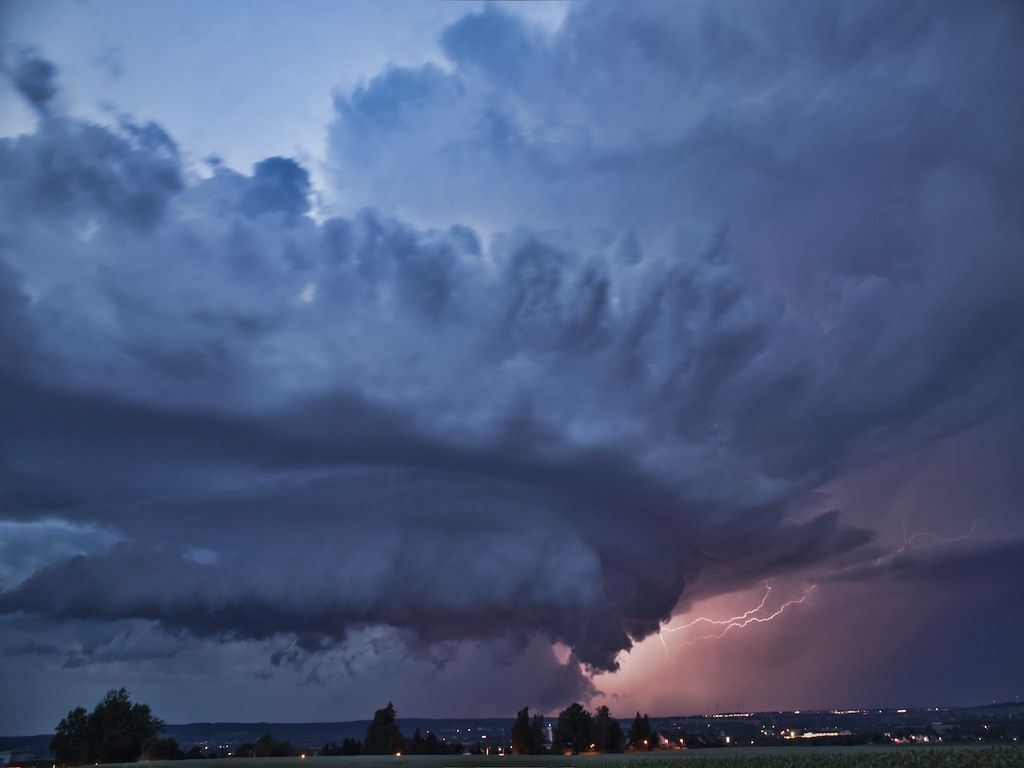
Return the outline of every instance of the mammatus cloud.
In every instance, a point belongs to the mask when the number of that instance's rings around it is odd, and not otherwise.
[[[679,602],[748,587],[769,576],[830,568],[871,538],[825,507],[796,516],[794,506],[841,473],[960,430],[1001,411],[1020,388],[1024,348],[1019,204],[1020,108],[1008,100],[972,101],[1005,85],[991,60],[1015,60],[1019,10],[1007,5],[1002,20],[952,7],[927,13],[913,6],[799,6],[795,15],[759,6],[592,6],[575,9],[553,37],[493,10],[464,18],[442,37],[452,68],[392,69],[338,101],[331,137],[340,192],[366,209],[311,218],[309,176],[294,159],[270,157],[245,174],[215,164],[201,173],[184,165],[174,139],[153,123],[86,124],[55,108],[54,68],[31,56],[6,69],[39,116],[35,132],[0,141],[0,299],[0,496],[10,525],[98,526],[120,544],[68,553],[42,543],[17,583],[0,594],[0,611],[60,622],[145,620],[190,637],[259,641],[288,636],[302,653],[330,652],[367,627],[394,627],[416,653],[474,640],[564,642],[590,670],[615,670],[619,654],[658,629]],[[992,42],[953,77],[946,51],[961,49],[980,28]],[[567,696],[587,688],[572,664]],[[977,103],[969,121],[953,107]]]

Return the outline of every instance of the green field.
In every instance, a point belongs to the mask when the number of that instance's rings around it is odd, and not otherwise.
[[[713,768],[899,768],[1024,768],[1024,747],[1006,747],[945,745],[912,747],[746,747],[684,751],[653,756],[645,754],[560,756],[554,755],[514,757],[448,756],[381,756],[286,758],[228,758],[214,761],[204,760],[147,763],[148,768],[289,768],[585,768],[697,768],[707,765]],[[126,768],[139,768],[139,764],[124,764]]]

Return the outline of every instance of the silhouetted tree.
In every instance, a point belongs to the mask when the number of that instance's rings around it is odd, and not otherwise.
[[[255,743],[246,742],[239,744],[235,749],[235,755],[243,757],[283,757],[296,755],[296,750],[288,740],[275,741],[270,733],[262,735]]]
[[[362,743],[358,740],[348,737],[343,740],[341,747],[341,752],[338,754],[345,755],[357,755],[361,753],[362,749]]]
[[[648,734],[648,749],[652,750],[659,748],[659,742],[658,733],[651,728],[647,713],[645,713],[642,720],[644,730]]]
[[[512,753],[516,755],[521,755],[532,754],[531,746],[531,726],[528,708],[523,708],[517,712],[516,720],[511,730],[511,741]]]
[[[592,716],[580,703],[573,703],[559,714],[555,737],[555,742],[560,748],[570,750],[575,754],[589,747],[592,727]]]
[[[629,731],[628,741],[634,750],[641,751],[647,751],[653,747],[653,734],[650,727],[647,713],[642,716],[637,712]]]
[[[545,743],[544,724],[544,716],[541,714],[536,714],[531,718],[530,731],[530,746],[531,754],[543,754],[547,752]]]
[[[596,712],[593,721],[593,728],[591,738],[591,742],[595,744],[597,750],[603,752],[621,752],[623,735],[621,726],[617,720],[611,717],[608,706],[600,706]]]
[[[336,742],[325,743],[318,753],[323,756],[333,756],[356,755],[360,753],[362,743],[347,736],[339,746]]]
[[[396,710],[390,701],[386,707],[375,711],[374,717],[367,729],[362,751],[365,754],[393,754],[404,749],[404,739],[396,723]]]
[[[406,743],[405,747],[409,754],[446,754],[451,752],[449,745],[443,744],[433,732],[429,731],[423,736],[418,726],[411,740]]]
[[[406,743],[406,749],[409,754],[424,754],[424,740],[421,734],[420,728],[417,726],[411,740]]]
[[[439,741],[436,735],[429,730],[423,740],[423,749],[425,754],[438,754],[445,751],[444,746]]]
[[[143,745],[158,734],[164,725],[163,721],[153,716],[148,705],[132,703],[126,688],[111,689],[89,714],[81,707],[75,708],[58,724],[50,746],[58,761],[64,765],[77,765],[90,762],[130,762],[139,758]]]
[[[251,752],[253,757],[283,757],[292,756],[297,753],[292,744],[288,740],[275,741],[270,733],[261,736],[252,746]]]
[[[544,715],[537,714],[530,718],[528,708],[524,708],[517,713],[517,718],[512,728],[511,737],[513,754],[542,754],[546,753],[544,734]]]
[[[141,750],[141,757],[145,760],[172,760],[179,759],[183,756],[178,743],[174,738],[169,737],[165,738],[157,737],[152,737],[143,744]]]
[[[61,720],[50,743],[50,748],[59,763],[66,765],[80,765],[90,761],[91,751],[87,709],[81,707],[76,707],[68,713],[66,717]]]

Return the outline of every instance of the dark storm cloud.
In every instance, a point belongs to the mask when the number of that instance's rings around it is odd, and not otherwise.
[[[13,521],[0,521],[0,587],[6,590],[18,585],[33,573],[55,561],[60,561],[78,555],[101,552],[109,549],[120,541],[120,537],[107,527],[90,524],[77,524],[65,520],[44,518],[25,522]]]
[[[999,582],[1000,588],[1019,583],[1024,576],[1024,541],[1017,539],[972,546],[965,550],[929,549],[918,551],[909,548],[874,562],[845,569],[824,577],[824,581],[844,582],[849,581],[898,581],[939,585],[965,592],[990,589],[994,582]]]
[[[93,217],[110,220],[111,225],[147,230],[159,221],[170,197],[180,190],[182,183],[177,147],[163,129],[153,123],[137,124],[124,120],[118,131],[45,114],[36,133],[4,140],[0,155],[0,175],[6,180],[1,195],[8,224],[5,236],[16,239],[29,235],[28,228],[47,225],[88,227],[93,225]],[[24,223],[21,230],[11,231],[11,224],[18,219]]]
[[[2,609],[28,611],[57,620],[146,618],[202,636],[266,639],[281,631],[299,634],[307,650],[343,640],[349,627],[379,624],[408,628],[425,643],[532,632],[539,627],[575,648],[579,658],[600,668],[614,665],[614,653],[653,630],[678,599],[687,571],[696,572],[700,560],[682,555],[702,548],[702,540],[721,542],[730,528],[728,556],[733,565],[726,587],[820,560],[863,541],[862,534],[842,531],[833,515],[804,525],[783,522],[780,511],[751,510],[745,523],[723,518],[720,527],[680,514],[678,495],[628,468],[628,457],[592,452],[561,460],[539,457],[533,444],[512,442],[470,449],[410,432],[399,419],[347,397],[246,421],[211,413],[150,409],[95,397],[20,392],[11,387],[2,401],[20,406],[5,413],[7,454],[49,456],[51,478],[61,477],[81,496],[98,497],[106,483],[103,463],[143,478],[183,462],[191,485],[227,466],[255,472],[357,465],[325,478],[264,487],[258,496],[220,497],[193,504],[105,510],[106,518],[134,538],[190,542],[218,553],[211,563],[196,562],[187,552],[121,547],[99,556],[75,558],[41,570],[0,601]],[[278,569],[266,569],[267,581],[235,580],[270,560],[300,552],[302,568],[281,582]],[[637,505],[637,533],[623,533],[619,521],[624,505]],[[95,463],[77,453],[92,444],[109,445]],[[304,543],[310,526],[328,547],[309,550]],[[260,533],[224,543],[224,532],[254,530]],[[118,494],[138,493],[136,480],[119,484]],[[73,459],[64,462],[52,449],[58,441]],[[132,592],[119,585],[126,571],[134,574]],[[659,531],[658,541],[650,540],[650,524]],[[274,520],[287,508],[288,520]]]
[[[60,655],[61,651],[55,646],[47,644],[35,642],[29,642],[29,643],[11,648],[5,649],[3,653],[5,657],[24,655],[49,656]]]
[[[5,68],[17,90],[39,114],[45,114],[49,109],[51,103],[58,92],[57,77],[57,69],[52,62],[40,57],[35,51],[25,50],[6,57],[11,60],[4,62]]]
[[[769,576],[830,567],[871,538],[823,507],[798,517],[792,507],[842,473],[999,415],[1020,389],[1024,356],[1024,267],[1019,257],[1022,108],[1007,96],[1019,55],[1020,10],[1009,4],[984,14],[959,6],[696,4],[579,7],[551,37],[493,9],[460,20],[441,39],[452,68],[392,69],[338,101],[331,137],[343,196],[441,226],[433,229],[373,210],[313,220],[308,172],[291,158],[267,158],[246,175],[221,167],[189,179],[174,140],[155,124],[93,125],[50,110],[31,134],[1,141],[0,410],[0,497],[31,558],[0,598],[0,610],[56,622],[141,620],[188,636],[245,642],[290,636],[301,653],[331,653],[368,627],[393,626],[416,655],[444,659],[447,642],[559,640],[595,670],[615,669],[617,655],[657,629],[678,602],[745,588]],[[63,525],[107,532],[92,548],[64,552],[33,536],[45,515]],[[560,667],[566,697],[587,690],[576,666]]]
[[[293,216],[307,214],[310,208],[308,197],[310,193],[309,173],[291,158],[273,157],[257,163],[254,167],[251,181],[241,200],[241,210],[251,217],[266,212],[276,211]]]
[[[20,290],[18,277],[12,268],[0,261],[0,370],[13,369],[24,364],[31,350],[30,324],[27,299]]]

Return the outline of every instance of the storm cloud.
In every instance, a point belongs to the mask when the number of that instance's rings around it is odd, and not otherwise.
[[[51,623],[142,621],[172,637],[234,642],[288,641],[300,655],[333,654],[373,627],[393,628],[410,653],[441,658],[446,644],[485,641],[537,655],[537,638],[572,649],[563,671],[538,663],[536,701],[555,702],[595,690],[579,672],[613,671],[636,642],[656,632],[679,604],[749,588],[770,577],[839,572],[878,579],[870,526],[850,523],[819,493],[837,478],[976,426],[1011,408],[1024,383],[1024,217],[1024,100],[1011,98],[1019,86],[1024,18],[1017,4],[797,3],[575,5],[557,32],[546,32],[494,7],[462,18],[440,38],[448,66],[394,67],[336,100],[329,138],[337,210],[320,207],[307,169],[292,157],[266,157],[246,174],[215,161],[193,166],[163,127],[121,115],[100,126],[61,109],[55,66],[29,52],[4,69],[37,115],[34,131],[0,140],[0,528],[20,557],[1,571],[0,612]]]

